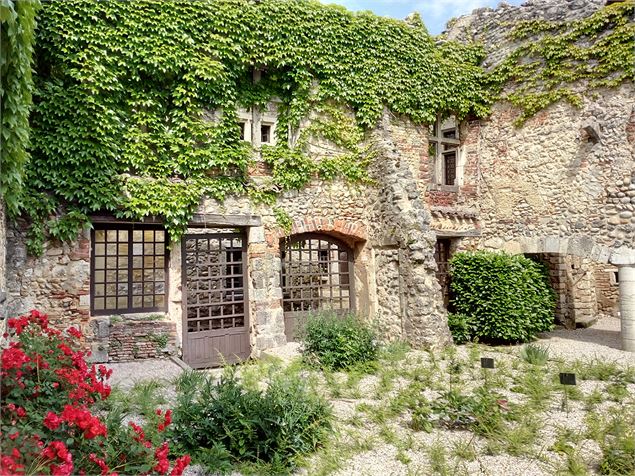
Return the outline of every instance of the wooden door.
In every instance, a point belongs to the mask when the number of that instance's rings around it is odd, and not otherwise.
[[[213,367],[245,360],[250,356],[248,312],[246,239],[243,233],[222,232],[209,234],[188,234],[183,237],[182,246],[183,336],[183,360],[193,368]]]

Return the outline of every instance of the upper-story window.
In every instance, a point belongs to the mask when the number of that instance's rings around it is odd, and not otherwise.
[[[434,164],[434,183],[439,185],[452,186],[458,186],[459,175],[460,149],[459,124],[454,115],[446,118],[438,116],[437,120],[430,126],[429,147],[429,155]]]
[[[271,144],[272,140],[272,125],[270,124],[261,124],[261,143],[264,144]]]

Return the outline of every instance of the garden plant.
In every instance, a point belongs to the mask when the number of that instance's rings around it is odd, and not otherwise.
[[[28,315],[7,320],[9,332],[3,337],[9,340],[8,347],[2,350],[0,431],[1,442],[0,475],[30,474],[50,474],[60,476],[83,474],[88,475],[147,474],[179,476],[190,462],[188,454],[174,459],[165,436],[165,430],[171,423],[172,411],[157,409],[143,427],[132,422],[122,425],[122,413],[105,411],[111,389],[106,383],[112,371],[103,366],[88,365],[86,361],[87,353],[81,349],[82,335],[76,327],[70,327],[64,333],[50,326],[46,315],[33,311]]]

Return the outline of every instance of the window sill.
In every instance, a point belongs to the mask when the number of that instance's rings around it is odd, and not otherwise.
[[[433,184],[429,184],[428,189],[428,190],[433,191],[441,191],[457,193],[459,190],[459,186],[457,185],[453,185]]]

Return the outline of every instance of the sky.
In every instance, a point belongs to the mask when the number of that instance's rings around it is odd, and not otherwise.
[[[370,10],[379,15],[403,19],[414,10],[419,12],[430,33],[435,35],[440,33],[449,19],[469,13],[474,9],[484,7],[490,7],[495,8],[501,0],[320,0],[324,3],[333,3],[342,5],[351,10]],[[507,0],[508,4],[519,5],[522,0]]]

